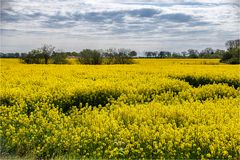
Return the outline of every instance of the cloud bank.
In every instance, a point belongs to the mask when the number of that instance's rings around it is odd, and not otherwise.
[[[80,0],[9,0],[1,0],[1,52],[26,52],[33,48],[37,48],[46,43],[51,44],[61,49],[68,51],[79,51],[85,48],[97,49],[102,48],[130,48],[138,51],[151,50],[160,50],[181,51],[189,48],[200,49],[207,47],[219,48],[223,48],[226,40],[239,38],[240,18],[240,6],[238,0],[194,0],[190,1],[186,0],[152,0],[148,1],[144,0]]]

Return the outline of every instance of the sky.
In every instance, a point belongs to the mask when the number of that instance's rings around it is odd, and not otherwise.
[[[240,0],[141,0],[1,0],[1,26],[0,30],[1,38],[1,52],[27,52],[33,49],[39,48],[44,44],[50,44],[63,51],[80,51],[85,48],[94,49],[121,48],[126,48],[134,50],[138,52],[166,50],[174,52],[180,52],[190,48],[201,50],[208,47],[215,49],[225,49],[225,41],[230,40],[239,39],[240,29]]]

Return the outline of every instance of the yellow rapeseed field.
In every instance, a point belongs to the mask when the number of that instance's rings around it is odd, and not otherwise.
[[[18,59],[0,59],[1,70],[0,105],[0,123],[1,157],[25,157],[51,159],[49,158],[62,159],[112,159],[119,158],[137,159],[141,158],[154,159],[236,159],[240,158],[240,65],[232,65],[220,64],[218,59],[207,60],[203,59],[135,59],[135,64],[127,65],[86,65],[74,64],[73,59],[71,65],[61,65],[21,64]]]

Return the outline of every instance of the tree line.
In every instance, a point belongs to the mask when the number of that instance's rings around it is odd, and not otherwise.
[[[67,64],[68,62],[67,58],[76,58],[82,64],[90,64],[94,65],[101,64],[131,64],[133,63],[132,58],[136,56],[137,56],[137,52],[129,49],[117,49],[97,50],[85,49],[78,53],[76,52],[67,52],[55,51],[55,47],[51,45],[46,45],[46,44],[41,47],[42,48],[31,50],[28,54],[23,57],[21,57],[23,63],[32,64]]]
[[[151,52],[153,51],[148,51],[144,53],[146,57],[151,58],[222,58],[222,57],[226,51],[224,50],[219,50],[221,49],[214,50],[211,48],[206,48],[200,52],[197,50],[193,49],[189,49],[180,53],[175,52],[163,51],[157,51]]]
[[[186,51],[179,53],[174,52],[172,53],[168,51],[159,51],[151,52],[153,51],[148,51],[144,53],[146,57],[151,58],[217,58],[222,59],[219,61],[223,63],[234,64],[240,64],[240,39],[235,39],[237,40],[230,40],[225,43],[227,50],[219,50],[221,49],[214,50],[211,48],[207,48],[203,50],[200,53],[199,51],[194,49],[190,49],[187,51]]]
[[[80,63],[85,64],[131,64],[133,63],[132,58],[136,56],[137,56],[137,52],[129,49],[115,49],[99,50],[95,50],[85,49],[79,53],[79,59]]]
[[[0,58],[19,58],[23,57],[27,55],[27,53],[17,53],[19,52],[13,53],[4,53],[0,52]]]
[[[50,64],[48,63],[57,64],[67,64],[68,62],[67,58],[76,58],[80,63],[85,64],[129,64],[133,63],[133,58],[137,56],[137,52],[133,50],[127,49],[121,48],[123,49],[112,49],[114,48],[103,50],[97,50],[85,49],[80,52],[70,52],[56,51],[54,46],[50,45],[43,45],[41,48],[32,50],[26,54],[27,53],[10,53],[6,54],[0,53],[0,58],[21,58],[23,63],[32,64]],[[211,48],[207,48],[199,52],[198,50],[193,49],[189,49],[180,53],[165,51],[147,51],[144,53],[145,57],[150,58],[215,58],[222,59],[219,61],[223,63],[236,64],[240,64],[240,39],[235,40],[230,40],[225,43],[227,50],[223,50],[217,49],[215,50]]]

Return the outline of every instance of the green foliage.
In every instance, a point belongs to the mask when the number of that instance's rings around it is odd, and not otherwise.
[[[66,58],[67,58],[67,55],[64,53],[62,53],[54,52],[51,57],[52,63],[55,64],[67,64],[68,62]]]
[[[236,49],[231,49],[229,50],[225,53],[220,61],[220,62],[230,64],[240,64],[240,48],[234,48]]]
[[[80,57],[79,59],[80,63],[85,64],[132,64],[133,62],[131,58],[131,56],[137,55],[135,54],[137,53],[132,53],[128,50],[124,49],[116,50],[109,49],[111,50],[103,51],[101,54],[100,51],[87,49],[85,49],[81,52],[80,53]]]
[[[133,62],[128,56],[127,54],[121,53],[115,53],[112,58],[108,58],[107,56],[108,60],[110,60],[110,64],[132,64]]]
[[[96,50],[84,49],[84,50],[80,52],[80,57],[79,59],[80,63],[85,64],[101,64],[102,62],[102,57],[100,53]]]
[[[222,58],[222,57],[225,52],[225,50],[222,50],[218,49],[214,51],[212,48],[207,48],[203,50],[199,53],[199,58]]]
[[[220,62],[230,64],[240,64],[240,39],[236,39],[238,40],[231,40],[227,41],[225,45],[226,45],[228,51],[223,54],[223,56]]]
[[[188,52],[189,56],[187,57],[192,58],[198,58],[198,54],[199,54],[197,50],[191,49],[189,49]]]
[[[43,55],[42,55],[40,50],[33,50],[29,52],[26,56],[22,58],[23,63],[32,64],[42,64],[44,63],[43,58],[44,58]]]
[[[128,55],[131,57],[137,56],[137,52],[135,51],[131,51]]]
[[[25,56],[21,58],[22,62],[28,64],[48,64],[50,59],[52,59],[52,62],[55,64],[63,64],[67,63],[66,57],[65,55],[54,52],[55,47],[54,47],[51,45],[44,45],[39,49],[35,49],[31,51]]]
[[[136,52],[134,51],[132,51],[128,49],[109,49],[105,51],[102,54],[104,58],[104,63],[107,64],[132,64],[133,62],[131,58],[131,57],[136,55]]]

